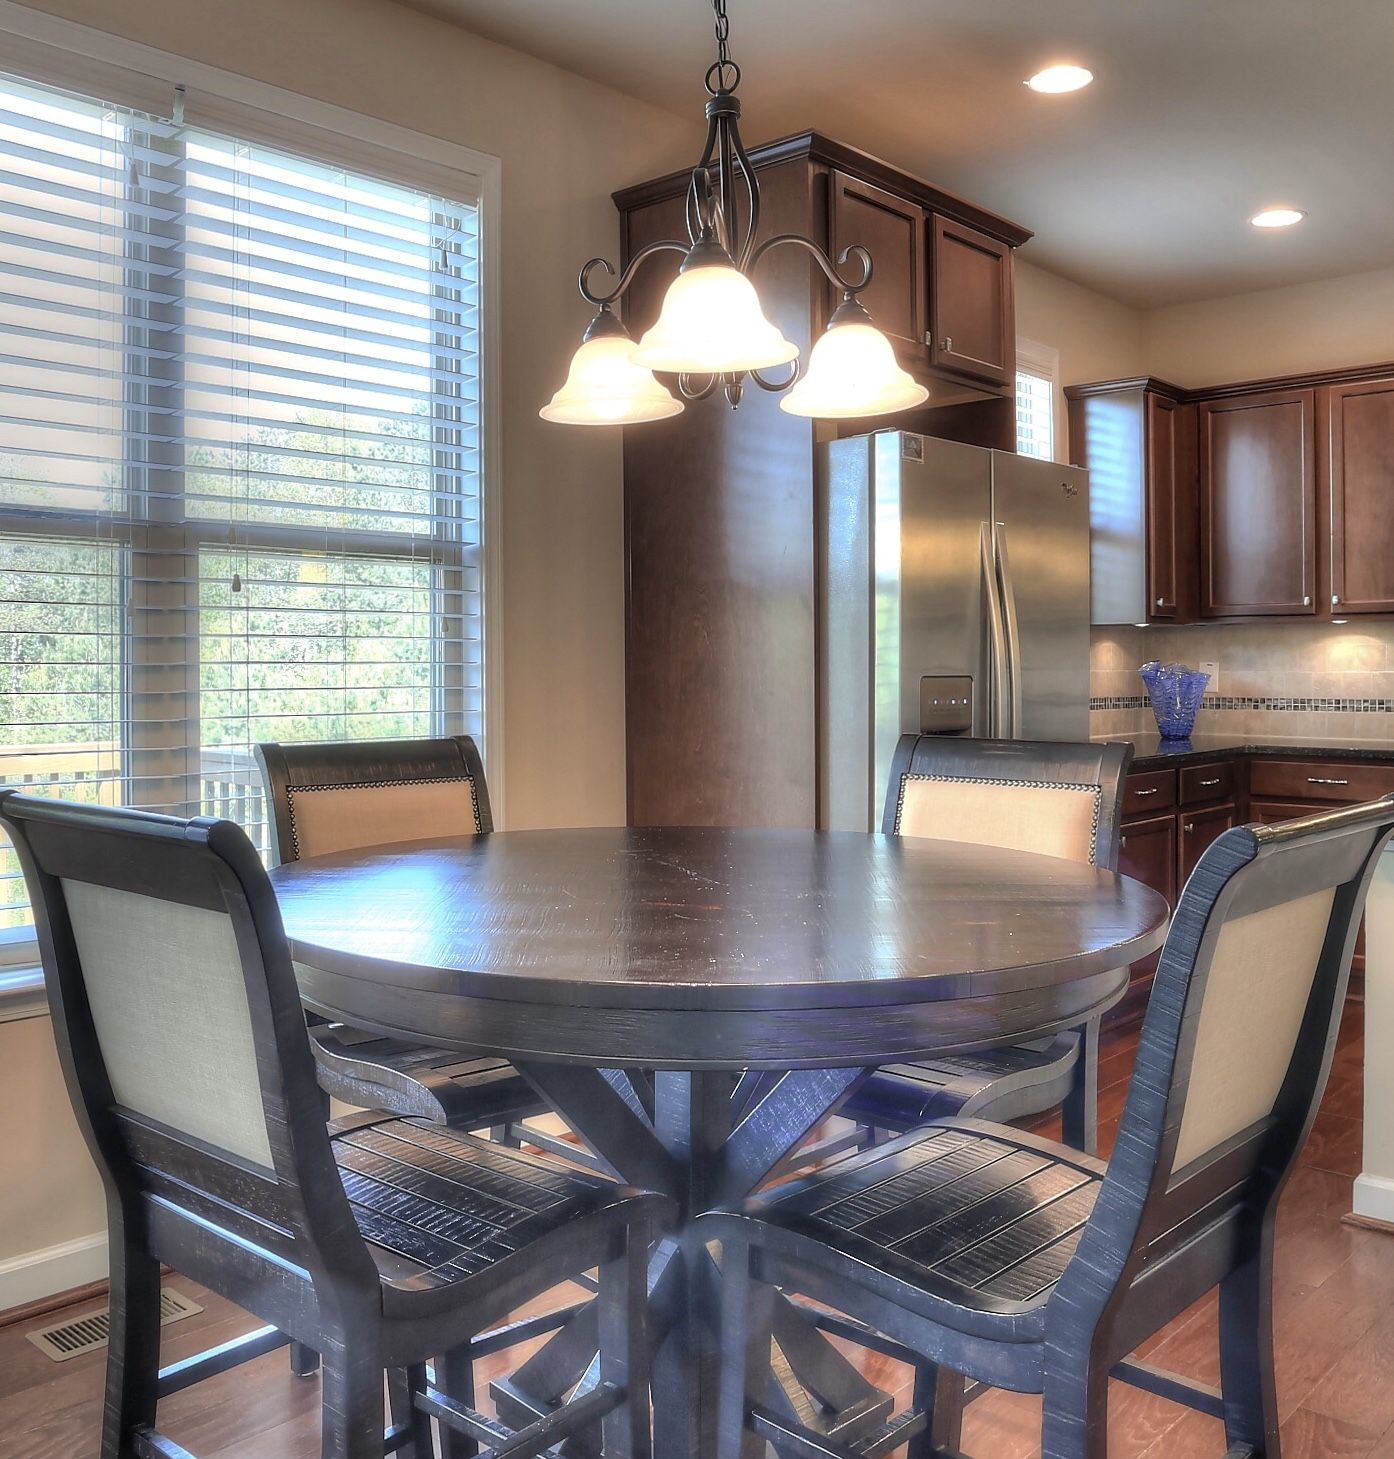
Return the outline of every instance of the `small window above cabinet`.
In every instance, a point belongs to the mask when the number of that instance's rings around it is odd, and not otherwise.
[[[935,214],[930,223],[931,274],[933,281],[927,337],[931,364],[936,368],[999,384],[1012,383],[1015,365],[1014,306],[1012,295],[1012,250],[1008,245],[977,230]]]
[[[1071,462],[1090,471],[1091,549],[1091,619],[1098,625],[1191,622],[1196,616],[1199,554],[1196,533],[1196,411],[1177,387],[1156,379],[1142,378],[1067,387]]]
[[[929,362],[925,342],[929,277],[925,245],[925,215],[921,205],[840,171],[834,171],[831,178],[830,243],[834,258],[849,245],[858,244],[868,249],[874,261],[873,277],[860,298],[878,328],[890,338],[903,365],[921,369]]]

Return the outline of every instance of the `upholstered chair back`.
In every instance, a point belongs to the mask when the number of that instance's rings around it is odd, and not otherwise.
[[[279,863],[363,847],[426,839],[482,834],[493,828],[481,761],[474,741],[465,735],[451,738],[288,745],[265,743],[255,750],[267,787],[274,853]]]
[[[902,737],[893,761],[883,827],[888,834],[949,840],[1055,856],[1109,869],[1116,865],[1123,779],[1132,753],[1130,746],[960,739],[910,735]]]
[[[1155,977],[1129,1094],[1109,1167],[1074,1261],[1052,1301],[1065,1307],[1103,1303],[1119,1278],[1143,1285],[1185,1241],[1266,1210],[1285,1181],[1315,1117],[1336,1041],[1357,931],[1373,869],[1394,828],[1394,796],[1384,800],[1273,826],[1234,827],[1206,850],[1181,895]],[[1148,1299],[1178,1311],[1204,1289],[1171,1290]]]
[[[163,1224],[210,1221],[313,1272],[332,1266],[367,1278],[374,1270],[337,1175],[279,910],[264,867],[245,833],[233,823],[203,818],[188,821],[136,811],[70,803],[0,791],[0,824],[15,844],[32,902],[56,1041],[74,1111],[123,1218]]]
[[[262,1100],[248,998],[233,924],[224,910],[169,901],[141,892],[65,877],[60,882],[96,1040],[117,1105],[268,1171],[273,1163]]]

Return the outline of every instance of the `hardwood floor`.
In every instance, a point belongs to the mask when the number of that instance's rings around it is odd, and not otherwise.
[[[1352,1227],[1340,1219],[1350,1210],[1350,1183],[1360,1166],[1363,1048],[1360,1005],[1350,1005],[1330,1083],[1314,1132],[1281,1205],[1276,1269],[1277,1361],[1285,1459],[1394,1459],[1394,1236]],[[292,1377],[282,1351],[177,1396],[161,1406],[161,1426],[201,1459],[317,1459],[319,1380]],[[101,1353],[55,1365],[24,1339],[24,1330],[57,1319],[56,1315],[0,1328],[0,1455],[5,1459],[88,1459],[96,1454],[104,1357]],[[1115,1383],[1109,1414],[1110,1459],[1219,1459],[1225,1450],[1220,1423]],[[1029,1459],[1038,1452],[1039,1399],[994,1391],[969,1406],[963,1448],[976,1459]],[[1145,1348],[1151,1361],[1202,1381],[1219,1382],[1213,1295],[1179,1318]],[[243,1312],[177,1276],[170,1281],[205,1306],[203,1313],[165,1329],[165,1361],[184,1356],[245,1331],[250,1324]],[[1132,1035],[1107,1037],[1101,1058],[1101,1132],[1106,1152],[1121,1114],[1134,1048]],[[869,1377],[907,1398],[908,1374],[893,1363],[861,1355]],[[499,1368],[515,1366],[517,1355],[503,1355]]]

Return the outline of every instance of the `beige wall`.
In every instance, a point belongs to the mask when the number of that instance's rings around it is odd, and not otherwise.
[[[513,826],[620,823],[624,818],[623,548],[619,441],[617,435],[547,426],[535,413],[560,380],[587,316],[573,282],[579,264],[593,254],[616,255],[619,232],[610,190],[679,165],[699,139],[690,123],[424,16],[377,0],[37,0],[36,8],[502,158],[502,605],[507,818]],[[0,1107],[11,1112],[0,1154],[0,1302],[43,1273],[22,1268],[23,1257],[102,1230],[100,1188],[68,1111],[46,1018],[0,1025]]]
[[[1148,311],[1142,316],[1143,350],[1149,373],[1189,387],[1394,360],[1394,268],[1374,272]]]
[[[1029,244],[1026,256],[1017,258],[1015,271],[1017,337],[1056,349],[1059,354],[1059,380],[1061,385],[1132,376],[1144,372],[1142,315],[1136,310],[1029,263]],[[1065,459],[1067,437],[1063,394],[1057,392],[1056,423],[1057,456]]]

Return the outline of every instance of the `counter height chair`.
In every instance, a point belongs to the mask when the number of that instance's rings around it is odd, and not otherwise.
[[[723,1250],[723,1353],[719,1459],[762,1453],[767,1438],[782,1456],[871,1459],[909,1441],[910,1459],[929,1459],[959,1445],[933,1403],[944,1370],[993,1386],[1043,1394],[1042,1459],[1106,1459],[1107,1382],[1111,1376],[1223,1420],[1230,1459],[1280,1459],[1272,1332],[1272,1260],[1277,1201],[1311,1127],[1331,1063],[1359,920],[1376,861],[1394,829],[1394,797],[1287,823],[1229,829],[1205,852],[1182,894],[1157,971],[1116,1146],[1107,1167],[1067,1147],[979,1120],[946,1120],[856,1154],[751,1203],[743,1214],[715,1215],[700,1223]],[[766,1391],[771,1284],[836,1310],[809,1307],[810,1320],[916,1366],[913,1407],[861,1448],[841,1446],[807,1430]],[[1213,1389],[1129,1358],[1141,1343],[1218,1285],[1222,1387]]]
[[[893,760],[882,826],[884,834],[927,837],[1036,852],[1114,870],[1117,864],[1124,780],[1133,751],[1131,746],[947,738],[909,734],[901,738]],[[1061,1107],[1065,1142],[1092,1155],[1097,1149],[1098,1019],[1082,1028],[1045,1039],[882,1068],[843,1107],[842,1115],[874,1130],[905,1131],[939,1117],[961,1115],[1007,1121]]]
[[[432,1420],[438,1421],[451,1459],[485,1450],[531,1459],[571,1435],[592,1435],[607,1459],[648,1459],[651,1450],[644,1299],[650,1237],[668,1202],[425,1120],[364,1115],[327,1127],[280,913],[263,866],[243,831],[229,822],[75,805],[0,791],[0,823],[14,840],[32,899],[58,1048],[72,1105],[106,1185],[111,1261],[110,1336],[101,1459],[190,1459],[156,1427],[157,1400],[294,1338],[323,1354],[322,1450],[325,1459],[363,1459],[396,1451],[433,1457]],[[596,1384],[515,1433],[473,1409],[472,1360],[558,1324],[541,1320],[485,1332],[524,1302],[598,1267],[600,1360]],[[160,1265],[164,1262],[275,1325],[159,1371]],[[444,1352],[445,1392],[426,1382],[426,1361]],[[384,1371],[396,1398],[392,1429],[384,1431]]]
[[[319,855],[427,838],[489,834],[493,824],[481,760],[474,740],[464,735],[447,738],[256,746],[267,792],[272,851],[277,864]],[[345,1102],[467,1129],[493,1129],[507,1144],[519,1143],[521,1121],[551,1109],[507,1061],[498,1057],[468,1057],[452,1051],[383,1036],[311,1016],[310,1035],[325,1091]]]

